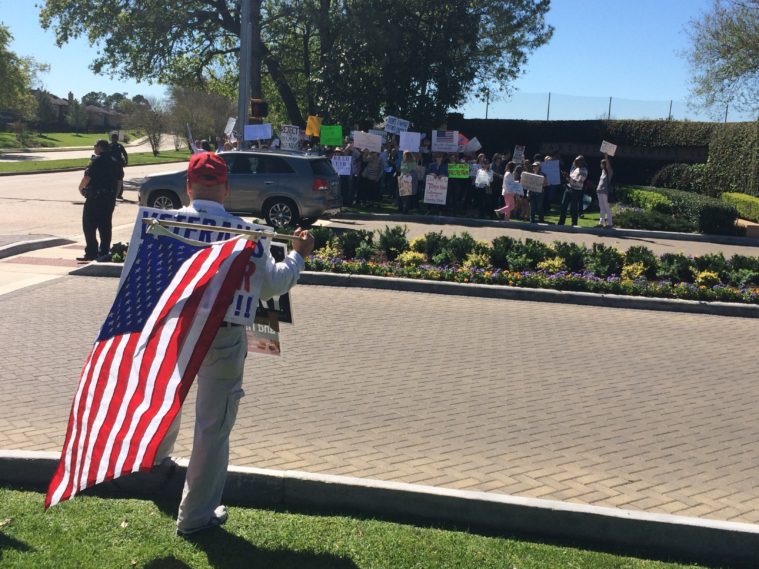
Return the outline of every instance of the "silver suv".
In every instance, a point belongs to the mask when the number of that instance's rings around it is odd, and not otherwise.
[[[262,215],[269,225],[276,227],[313,223],[317,218],[339,212],[342,202],[339,177],[328,158],[292,151],[251,150],[223,152],[219,154],[227,162],[229,173],[230,194],[224,205],[228,212]],[[176,209],[189,203],[186,191],[186,167],[179,171],[149,176],[138,182],[140,205],[164,209]]]

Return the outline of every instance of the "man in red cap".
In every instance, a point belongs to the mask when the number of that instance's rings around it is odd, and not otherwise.
[[[202,364],[197,376],[196,419],[193,445],[177,519],[177,535],[186,536],[224,524],[228,516],[226,508],[221,503],[229,459],[229,436],[235,421],[240,398],[244,395],[242,384],[247,347],[246,331],[242,325],[223,322]],[[246,222],[226,212],[222,204],[230,191],[228,183],[228,168],[224,159],[215,153],[201,152],[191,156],[187,172],[187,192],[191,202],[189,206],[182,208],[181,212],[229,217],[233,224]],[[282,262],[276,263],[268,250],[260,297],[264,300],[283,294],[296,284],[300,272],[304,267],[304,259],[313,252],[314,240],[308,231],[297,228],[293,234],[302,238],[292,241],[292,250]],[[169,456],[178,433],[181,414],[178,415],[157,452],[156,463]]]

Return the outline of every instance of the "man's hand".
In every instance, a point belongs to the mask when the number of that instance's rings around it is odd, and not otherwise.
[[[297,227],[293,234],[296,237],[300,237],[300,239],[294,239],[292,242],[292,249],[300,254],[304,258],[310,256],[313,251],[315,243],[313,236],[307,231]]]

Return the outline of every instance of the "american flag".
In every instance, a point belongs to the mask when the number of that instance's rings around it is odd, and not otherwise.
[[[454,143],[454,137],[457,131],[436,131],[436,135],[435,137],[437,142],[441,144],[450,145]]]
[[[157,449],[180,408],[240,283],[251,265],[250,258],[257,243],[237,238],[203,247],[186,243],[168,236],[148,235],[141,244],[136,258],[120,289],[83,369],[72,406],[60,462],[48,489],[45,508],[71,498],[83,489],[128,473],[152,468]]]

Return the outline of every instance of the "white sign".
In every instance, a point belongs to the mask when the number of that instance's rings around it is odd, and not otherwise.
[[[601,145],[600,149],[601,153],[607,154],[614,157],[617,149],[617,145],[611,143],[604,140]]]
[[[121,287],[135,260],[140,245],[148,229],[148,225],[142,222],[143,218],[156,218],[160,220],[168,220],[219,227],[218,231],[183,228],[168,228],[172,233],[191,240],[208,243],[229,239],[235,235],[224,231],[224,228],[230,228],[250,230],[264,228],[271,231],[271,228],[245,222],[241,223],[235,217],[231,217],[201,213],[182,213],[178,211],[140,207],[132,234],[119,285]],[[253,323],[258,305],[260,287],[251,286],[253,279],[248,279],[247,284],[244,279],[224,317],[224,321],[246,325]],[[249,274],[266,271],[264,265],[271,246],[271,240],[267,238],[259,238],[256,249],[251,258],[251,262],[257,265]]]
[[[483,148],[476,137],[473,137],[463,148],[464,153],[472,153]]]
[[[409,125],[409,121],[392,116],[387,116],[385,123],[385,132],[396,134],[399,134],[408,130]]]
[[[385,139],[385,131],[380,129],[369,129],[368,133],[378,136],[384,141]]]
[[[469,171],[469,177],[472,178],[476,178],[477,174],[481,167],[480,164],[476,163],[470,163],[469,166],[470,170]]]
[[[332,157],[331,161],[334,168],[339,175],[344,176],[351,176],[351,168],[352,156],[343,156],[337,155]]]
[[[399,192],[399,196],[408,196],[412,195],[413,187],[413,177],[410,175],[404,175],[399,177],[398,184]]]
[[[438,177],[432,174],[426,176],[424,203],[432,204],[445,205],[447,196],[448,181],[448,177]]]
[[[236,121],[236,117],[229,117],[226,125],[224,130],[224,134],[228,136],[232,134]]]
[[[512,156],[512,160],[515,164],[520,165],[524,161],[525,151],[525,145],[516,145]]]
[[[267,140],[272,138],[272,125],[268,123],[260,124],[245,125],[244,130],[244,140],[256,141],[261,140]]]
[[[419,152],[421,140],[421,133],[415,132],[410,132],[406,131],[400,133],[399,148],[402,151]]]
[[[543,193],[543,188],[544,178],[542,175],[523,172],[520,178],[520,182],[524,190],[526,190],[532,193]]]
[[[549,185],[553,186],[561,184],[560,172],[560,161],[553,159],[551,160],[546,160],[541,163],[541,172],[546,175]]]
[[[439,152],[454,153],[458,152],[458,131],[442,131],[432,130],[432,152]]]
[[[379,135],[365,133],[361,131],[354,131],[354,146],[360,149],[367,149],[375,152],[380,153],[382,149],[382,137],[378,136]]]
[[[282,125],[280,128],[280,132],[281,148],[285,150],[298,150],[301,138],[301,131],[299,127],[294,125]]]

